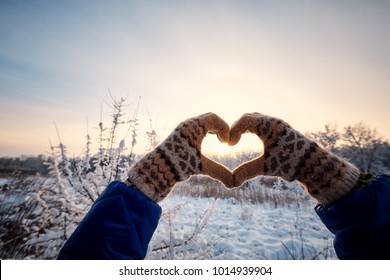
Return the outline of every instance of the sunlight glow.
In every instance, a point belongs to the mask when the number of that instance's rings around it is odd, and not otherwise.
[[[84,150],[86,130],[85,117],[89,120],[89,131],[92,141],[92,149],[99,149],[97,129],[101,121],[108,128],[111,123],[110,95],[129,98],[123,121],[137,117],[136,154],[145,153],[149,146],[145,134],[150,128],[150,117],[159,140],[163,141],[180,122],[207,112],[214,112],[231,125],[245,113],[256,112],[280,118],[302,133],[321,130],[325,124],[337,122],[340,128],[362,121],[377,129],[385,138],[390,139],[389,78],[390,38],[388,34],[390,6],[387,1],[378,1],[373,5],[367,1],[358,1],[352,10],[349,6],[323,1],[300,1],[293,5],[284,5],[276,1],[230,1],[203,3],[199,1],[145,1],[103,1],[97,5],[94,1],[33,1],[28,5],[19,1],[1,1],[0,8],[0,156],[15,156],[22,154],[38,154],[47,152],[49,140],[56,144],[57,136],[52,122],[57,122],[62,140],[71,155],[77,156]],[[215,142],[205,138],[204,151],[224,155],[244,151],[257,150],[260,145],[256,137],[248,142],[243,139],[235,148],[222,145],[215,136]],[[133,142],[129,135],[118,131],[117,143],[124,138],[128,145]],[[138,96],[143,98],[136,113]]]
[[[238,153],[253,152],[262,153],[263,149],[263,144],[257,136],[253,134],[246,133],[241,136],[241,140],[234,146],[229,146],[225,143],[221,143],[218,139],[216,135],[208,134],[204,139],[202,143],[202,153],[205,155],[228,156],[233,156]]]

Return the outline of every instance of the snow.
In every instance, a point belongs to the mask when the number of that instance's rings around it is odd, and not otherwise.
[[[0,178],[0,186],[2,186],[8,183],[9,179],[4,178]]]
[[[184,197],[177,195],[171,195],[161,203],[164,212],[159,225],[152,240],[148,255],[148,259],[261,259],[337,259],[332,245],[333,236],[320,221],[313,209],[315,204],[299,205],[275,208],[272,204],[252,204],[247,202],[239,203],[233,199],[195,198]],[[195,240],[186,241],[194,232],[196,236]],[[156,250],[156,248],[165,247],[160,244],[165,244],[166,249]]]
[[[283,259],[337,259],[333,247],[333,236],[322,223],[314,211],[315,201],[309,198],[299,184],[285,182],[280,180],[268,185],[261,180],[255,180],[246,186],[235,191],[228,190],[221,185],[203,178],[196,178],[176,186],[170,195],[160,203],[163,211],[159,224],[149,245],[148,259],[198,259],[235,260],[268,259],[272,260]],[[7,231],[6,225],[10,224],[26,236],[20,243],[15,255],[3,255],[9,258],[42,259],[51,259],[56,257],[64,241],[75,229],[88,210],[91,202],[76,181],[65,192],[61,192],[58,181],[52,178],[26,179],[13,188],[7,187],[7,192],[1,193],[3,217],[3,229]],[[4,180],[0,182],[4,187],[9,181]],[[86,180],[82,185],[92,188]],[[9,252],[13,252],[12,248],[6,248]],[[0,240],[6,244],[9,240]],[[11,238],[15,234],[10,231]]]

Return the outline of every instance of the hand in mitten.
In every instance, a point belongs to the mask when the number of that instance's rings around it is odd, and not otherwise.
[[[219,164],[209,159],[201,154],[201,144],[203,139],[207,133],[215,133],[221,142],[227,143],[229,139],[229,125],[214,113],[208,113],[183,122],[157,147],[132,166],[128,173],[128,181],[136,188],[144,193],[148,197],[157,202],[165,198],[177,182],[188,179],[191,175],[202,174],[211,176],[216,179],[218,179],[228,187],[233,187],[233,178],[230,170]]]
[[[278,176],[285,180],[290,181],[296,180],[302,183],[306,191],[321,204],[328,204],[338,199],[349,192],[355,186],[358,181],[360,173],[355,166],[320,147],[314,142],[292,128],[282,120],[257,113],[243,115],[231,128],[229,145],[234,145],[240,140],[241,134],[248,132],[255,133],[262,141],[264,145],[264,154],[258,158],[236,168],[233,172],[234,176],[235,186],[239,186],[247,180],[259,175]]]

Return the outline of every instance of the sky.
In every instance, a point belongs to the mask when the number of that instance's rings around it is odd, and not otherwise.
[[[50,150],[50,144],[58,144],[57,126],[61,141],[67,146],[70,155],[79,156],[84,150],[87,132],[91,135],[93,148],[97,149],[98,124],[101,120],[106,127],[110,127],[110,95],[117,99],[126,98],[126,118],[131,119],[138,107],[139,126],[136,149],[144,153],[146,146],[145,132],[154,128],[161,141],[183,120],[208,112],[215,112],[231,126],[244,112],[259,112],[283,119],[302,132],[322,130],[327,123],[336,123],[340,128],[361,121],[378,130],[385,138],[390,139],[390,1],[155,1],[151,0],[139,1],[28,1],[0,0],[0,156],[11,156],[45,154]],[[253,135],[241,143],[241,149],[257,148],[262,143]],[[124,127],[118,134],[118,143],[123,137],[128,147],[131,141]],[[209,150],[217,149],[217,140],[207,136]]]

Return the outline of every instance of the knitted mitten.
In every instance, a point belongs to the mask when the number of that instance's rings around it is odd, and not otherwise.
[[[302,183],[305,190],[321,204],[328,204],[333,202],[349,192],[355,185],[359,178],[360,172],[355,166],[318,146],[317,144],[292,128],[284,121],[257,113],[243,115],[231,128],[229,145],[235,145],[239,140],[242,133],[249,132],[257,134],[264,144],[264,154],[258,158],[236,168],[233,172],[234,176],[235,186],[239,186],[247,180],[259,175],[278,176],[285,180],[290,181],[296,180]]]
[[[227,143],[229,139],[229,125],[214,113],[208,113],[185,121],[178,125],[168,138],[157,147],[132,166],[128,173],[128,181],[136,188],[144,193],[148,197],[157,202],[165,198],[177,182],[188,179],[191,175],[198,174],[208,175],[219,180],[227,186],[233,187],[233,177],[231,171],[219,164],[209,159],[201,154],[201,144],[203,139],[207,133],[215,133],[221,142]]]

